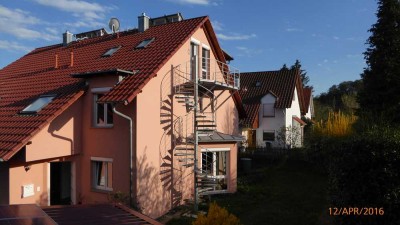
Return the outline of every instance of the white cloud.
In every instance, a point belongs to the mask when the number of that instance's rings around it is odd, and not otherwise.
[[[339,40],[340,38],[336,36],[334,36],[333,39],[335,40]]]
[[[188,4],[201,5],[210,5],[208,4],[217,5],[219,4],[210,0],[166,0],[174,3],[184,4]]]
[[[297,28],[287,28],[286,31],[289,32],[301,32],[304,30]]]
[[[236,54],[239,56],[254,57],[252,56],[260,54],[264,51],[260,49],[253,49],[246,47],[242,46],[238,46],[235,48],[241,52],[242,53]]]
[[[103,27],[104,25],[105,24],[97,21],[76,21],[78,22],[70,23],[64,23],[66,26],[71,27],[79,28],[81,27],[85,28],[98,27]]]
[[[0,40],[0,49],[3,49],[9,51],[13,51],[28,52],[32,50],[32,49],[26,46],[21,45],[16,42],[11,42],[3,40]]]
[[[112,6],[104,6],[97,3],[91,3],[86,1],[76,0],[56,0],[58,1],[50,0],[34,0],[38,3],[42,5],[52,7],[62,11],[69,12],[74,16],[78,18],[81,18],[87,21],[90,21],[102,19],[105,17],[105,13],[117,8],[118,7]]]
[[[37,31],[31,27],[40,24],[49,24],[42,21],[38,18],[31,16],[29,12],[19,9],[11,9],[0,5],[0,32],[6,33],[21,39],[43,39],[49,41],[58,39],[58,37],[53,34],[49,34]]]
[[[218,21],[212,21],[212,25],[214,29],[214,30],[218,31],[222,31],[224,26],[225,25]]]
[[[228,35],[222,34],[217,34],[217,37],[222,40],[246,40],[257,37],[257,35],[255,34],[246,35],[242,34],[232,34]]]
[[[347,54],[346,57],[349,58],[362,58],[362,55],[360,54]]]

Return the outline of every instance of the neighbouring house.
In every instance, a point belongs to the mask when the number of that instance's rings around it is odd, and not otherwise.
[[[241,73],[241,90],[239,91],[247,116],[247,118],[241,120],[242,133],[247,139],[247,143],[248,147],[302,147],[303,137],[303,128],[306,123],[301,119],[305,112],[305,108],[302,84],[299,71],[297,70],[280,70],[278,71],[252,72]]]
[[[82,33],[76,41],[70,32],[63,33],[63,43],[36,49],[0,70],[0,204],[36,204],[44,206],[67,204],[87,204],[108,202],[110,193],[116,193],[127,196],[131,203],[153,218],[160,216],[187,199],[195,199],[195,196],[236,192],[237,143],[242,141],[239,129],[239,118],[245,115],[238,92],[240,79],[239,72],[226,64],[228,54],[222,51],[208,17],[184,19],[180,13],[152,19],[144,14],[138,17],[138,29],[108,33],[103,29]]]
[[[304,87],[303,90],[304,101],[305,113],[304,117],[307,119],[312,120],[315,116],[314,108],[313,97],[312,93],[313,91],[311,87]]]

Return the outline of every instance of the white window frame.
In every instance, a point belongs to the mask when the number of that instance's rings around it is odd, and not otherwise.
[[[211,52],[209,47],[203,44],[202,46],[202,50],[201,71],[201,79],[211,79],[211,72],[210,68],[211,60]],[[204,51],[205,49],[208,53],[208,58],[205,58],[204,54],[203,56]],[[206,61],[205,63],[202,61]],[[205,72],[205,77],[204,75]]]
[[[195,78],[199,79],[199,64],[200,46],[200,42],[193,38],[191,38],[190,49],[189,48],[190,54],[190,75],[191,80],[195,80]],[[196,52],[194,53],[193,49],[195,49]],[[195,57],[195,59],[192,59],[192,57]],[[191,46],[195,46],[194,48]]]
[[[262,106],[263,107],[262,114],[263,112],[263,117],[275,117],[276,111],[274,105],[274,103],[263,103]],[[273,113],[273,115],[266,115],[265,109],[265,105],[272,105]]]
[[[112,158],[92,157],[91,158],[90,162],[91,170],[91,185],[92,189],[96,190],[107,191],[113,191],[113,187],[107,187],[108,181],[110,179],[109,176],[108,165],[104,167],[105,171],[105,186],[101,186],[97,185],[96,176],[95,166],[93,165],[98,162],[103,163],[107,163],[105,164],[111,163],[111,168],[113,165],[113,160]],[[113,168],[111,173],[115,170]],[[115,176],[110,176],[113,177]]]
[[[226,174],[224,175],[216,175],[216,154],[217,152],[230,152],[230,148],[207,148],[205,149],[201,149],[201,153],[211,152],[213,153],[212,165],[213,167],[213,175],[207,177],[218,179],[225,179],[227,178],[228,168],[228,164],[229,154],[227,153],[226,158],[226,165],[225,171],[226,169]],[[201,155],[201,157],[200,162],[202,163],[202,154]],[[202,166],[203,165],[201,163],[201,168]]]
[[[92,88],[91,91],[93,95],[93,114],[92,116],[93,120],[92,122],[94,127],[102,128],[106,127],[107,128],[113,127],[114,123],[108,124],[107,118],[108,116],[108,111],[107,111],[109,103],[103,103],[104,105],[104,124],[97,123],[98,120],[97,109],[99,103],[97,103],[99,93],[100,94],[104,94],[110,90],[112,88],[110,87],[102,87],[98,88]]]

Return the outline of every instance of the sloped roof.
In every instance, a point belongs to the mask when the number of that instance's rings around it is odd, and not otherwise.
[[[309,108],[310,104],[310,102],[312,94],[312,88],[308,87],[304,87],[306,88],[303,88],[304,102],[305,109],[305,113],[308,113]]]
[[[75,205],[57,206],[43,207],[44,212],[52,218],[57,224],[68,225],[85,225],[89,224],[104,225],[118,225],[122,224],[127,225],[131,224],[132,225],[161,225],[161,223],[149,217],[132,210],[127,207],[120,204],[95,204],[91,205]]]
[[[277,71],[247,72],[241,73],[241,88],[239,92],[248,118],[241,120],[241,125],[257,128],[259,125],[254,123],[258,117],[258,113],[260,109],[260,104],[261,98],[270,93],[277,97],[275,104],[275,108],[290,108],[292,104],[295,87],[296,87],[302,113],[304,113],[304,106],[303,91],[299,70],[279,70]]]
[[[244,140],[243,137],[239,136],[234,136],[236,135],[221,133],[223,132],[214,131],[211,135],[203,136],[199,136],[199,138],[198,142],[201,143],[210,143],[214,142],[218,143],[225,142],[239,142]]]
[[[68,106],[72,104],[84,93],[85,85],[83,78],[73,78],[71,74],[95,73],[99,71],[136,71],[132,75],[128,75],[107,94],[99,100],[107,102],[130,102],[141,90],[145,85],[188,38],[201,26],[211,27],[208,17],[201,17],[152,27],[140,34],[135,30],[106,35],[99,37],[73,42],[66,46],[59,44],[36,49],[14,62],[0,70],[0,160],[8,160],[28,142],[37,132],[65,110]],[[22,115],[18,113],[42,94],[57,94],[55,99],[35,115]],[[134,49],[138,44],[147,38],[156,38],[150,45],[142,49]],[[116,46],[122,47],[110,57],[101,57],[105,52]],[[57,58],[59,68],[55,68]],[[73,66],[71,66],[71,58],[73,58]],[[222,50],[216,53],[222,55]]]

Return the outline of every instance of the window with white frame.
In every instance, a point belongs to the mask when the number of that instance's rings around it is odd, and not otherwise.
[[[263,141],[275,141],[275,132],[273,131],[263,131]]]
[[[263,117],[275,117],[275,110],[274,103],[264,103],[263,106]]]
[[[94,93],[94,125],[98,127],[109,127],[113,125],[113,112],[112,105],[108,103],[100,103],[96,102],[105,94],[101,93]]]
[[[202,79],[210,79],[210,50],[204,46],[202,48]]]
[[[201,164],[202,173],[206,173],[208,177],[215,180],[217,184],[214,188],[214,190],[226,190],[227,188],[227,166],[229,151],[229,149],[202,149],[201,159],[202,165]]]
[[[92,178],[92,188],[100,190],[111,191],[113,190],[112,186],[113,180],[113,170],[112,166],[113,160],[108,158],[103,158],[93,157],[91,158]]]

